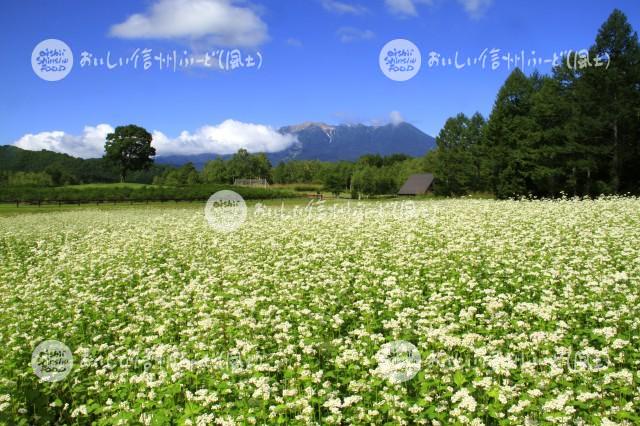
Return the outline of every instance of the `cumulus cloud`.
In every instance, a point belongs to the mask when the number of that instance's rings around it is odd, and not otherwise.
[[[351,27],[343,27],[338,29],[336,33],[338,37],[342,43],[348,43],[365,40],[371,39],[375,37],[374,31],[368,30],[363,30]]]
[[[82,135],[74,135],[66,133],[62,131],[49,131],[32,134],[26,134],[13,144],[19,148],[38,151],[43,149],[68,154],[76,157],[87,158],[92,158],[101,157],[104,151],[104,146],[107,134],[114,131],[113,127],[107,124],[100,124],[94,127],[92,126],[85,126]]]
[[[282,134],[271,127],[259,124],[247,123],[229,119],[217,125],[206,125],[192,133],[184,131],[176,138],[170,138],[158,131],[153,132],[154,145],[159,155],[189,155],[205,153],[213,153],[222,155],[235,153],[239,148],[244,148],[251,152],[276,152],[287,148],[297,140],[294,135]]]
[[[340,14],[346,14],[361,15],[367,13],[368,9],[362,5],[349,3],[341,1],[335,0],[322,0],[322,4],[325,10],[335,13]]]
[[[132,39],[163,39],[206,40],[214,45],[237,47],[251,47],[260,45],[268,39],[268,29],[266,24],[252,8],[239,6],[237,1],[233,0],[156,0],[145,13],[138,13],[131,15],[123,22],[112,26],[110,30],[110,35],[121,38]]]
[[[396,125],[403,123],[405,121],[403,117],[399,111],[392,111],[389,116],[389,120],[391,124]]]
[[[297,140],[294,135],[282,134],[269,126],[243,122],[229,119],[217,125],[206,125],[193,132],[182,131],[177,138],[172,138],[157,129],[152,132],[153,140],[152,144],[156,149],[157,155],[191,155],[209,153],[225,155],[235,153],[239,148],[244,148],[251,152],[276,152],[287,148]],[[60,131],[50,131],[33,134],[26,134],[13,144],[18,147],[29,150],[40,150],[44,149],[83,158],[95,158],[102,157],[107,134],[113,132],[114,128],[107,124],[100,124],[96,126],[86,126],[81,135],[74,135]]]

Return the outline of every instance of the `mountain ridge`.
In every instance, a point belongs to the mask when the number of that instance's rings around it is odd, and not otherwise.
[[[286,149],[278,152],[266,153],[273,166],[282,161],[301,160],[337,161],[353,161],[366,154],[378,154],[382,155],[403,154],[415,157],[423,155],[435,147],[435,139],[408,123],[390,124],[381,125],[347,124],[332,125],[320,122],[310,121],[282,127],[277,131],[283,134],[292,134],[296,136],[296,141]],[[47,150],[35,151],[21,149],[12,145],[0,145],[0,158],[5,170],[40,171],[52,162],[64,164],[68,167],[86,169],[86,175],[92,175],[91,170],[97,167],[99,159],[82,159],[66,154]],[[155,157],[155,164],[178,166],[191,162],[200,170],[207,161],[219,158],[228,159],[232,156],[212,153],[189,155],[159,155]],[[101,176],[107,173],[101,171]]]
[[[423,155],[435,147],[435,138],[423,132],[414,126],[405,122],[394,124],[377,125],[351,124],[332,125],[321,122],[308,121],[298,124],[290,125],[281,127],[278,131],[283,134],[293,134],[298,138],[294,143],[283,151],[267,153],[267,157],[274,165],[282,161],[301,160],[337,161],[353,161],[366,154],[379,154],[384,156],[399,153],[415,157]],[[231,155],[206,154],[157,156],[155,161],[160,164],[181,165],[191,161],[197,168],[202,168],[206,162],[218,158],[227,158]]]

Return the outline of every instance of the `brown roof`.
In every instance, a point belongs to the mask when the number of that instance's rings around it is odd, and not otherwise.
[[[418,195],[425,194],[432,184],[434,179],[433,174],[429,173],[425,173],[423,174],[415,174],[410,176],[407,180],[402,186],[398,192],[399,195]]]

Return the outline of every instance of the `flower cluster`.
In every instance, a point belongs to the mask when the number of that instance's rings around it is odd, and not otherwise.
[[[209,229],[202,207],[84,209],[0,218],[0,337],[0,424],[182,424],[186,425],[305,424],[578,424],[632,425],[640,423],[640,333],[639,297],[640,269],[640,199],[611,197],[590,201],[569,200],[501,201],[468,199],[415,201],[415,214],[400,214],[371,200],[372,214],[325,214],[303,219],[296,215],[251,215],[235,232],[221,233]],[[30,368],[31,353],[39,343],[53,338],[69,346],[75,360],[70,374],[60,382],[42,382]],[[382,372],[401,364],[381,364],[376,354],[392,341],[411,342],[419,353],[400,362],[420,367],[404,380],[388,380]],[[591,369],[585,357],[575,361],[585,368],[567,368],[567,358],[576,353],[606,361]]]

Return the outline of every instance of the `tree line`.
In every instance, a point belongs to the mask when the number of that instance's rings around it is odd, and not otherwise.
[[[129,187],[109,186],[90,188],[74,186],[56,187],[18,187],[0,186],[0,202],[21,203],[58,203],[62,204],[75,203],[106,203],[129,202],[170,201],[201,201],[206,200],[214,193],[220,190],[229,189],[229,185],[205,185],[177,186],[173,187],[165,186],[150,185],[133,188]],[[297,196],[294,192],[280,189],[241,187],[234,187],[233,190],[238,193],[245,199],[283,199]]]
[[[0,185],[7,186],[58,186],[88,183],[108,183],[120,181],[119,171],[117,166],[103,158],[82,159],[63,154],[45,150],[37,151],[24,150],[13,146],[0,146]],[[134,183],[151,183],[154,176],[160,175],[173,166],[158,164],[151,164],[147,169],[135,170],[130,170],[127,175],[127,181]]]
[[[373,195],[394,194],[410,174],[425,171],[424,158],[413,158],[403,154],[395,154],[383,157],[377,154],[364,155],[354,162],[325,162],[314,160],[293,160],[279,163],[274,168],[264,153],[252,154],[242,149],[228,159],[219,158],[206,163],[203,169],[200,173],[191,162],[177,168],[169,170],[154,179],[154,185],[190,185],[207,183],[220,184],[233,184],[235,179],[246,178],[261,178],[272,184],[315,184],[336,195],[347,192],[356,197],[362,195],[368,196]]]
[[[638,193],[640,185],[640,47],[637,34],[621,11],[615,9],[598,32],[595,42],[588,51],[588,58],[610,57],[610,66],[569,67],[575,61],[584,60],[584,56],[564,58],[561,64],[554,68],[551,75],[541,75],[536,72],[527,77],[519,68],[513,71],[499,91],[488,121],[478,113],[470,117],[460,114],[448,120],[436,139],[437,149],[427,154],[427,163],[437,178],[437,190],[443,194],[456,195],[477,191],[493,192],[499,198],[527,195],[553,197],[563,194],[582,196],[596,196],[601,194]]]

